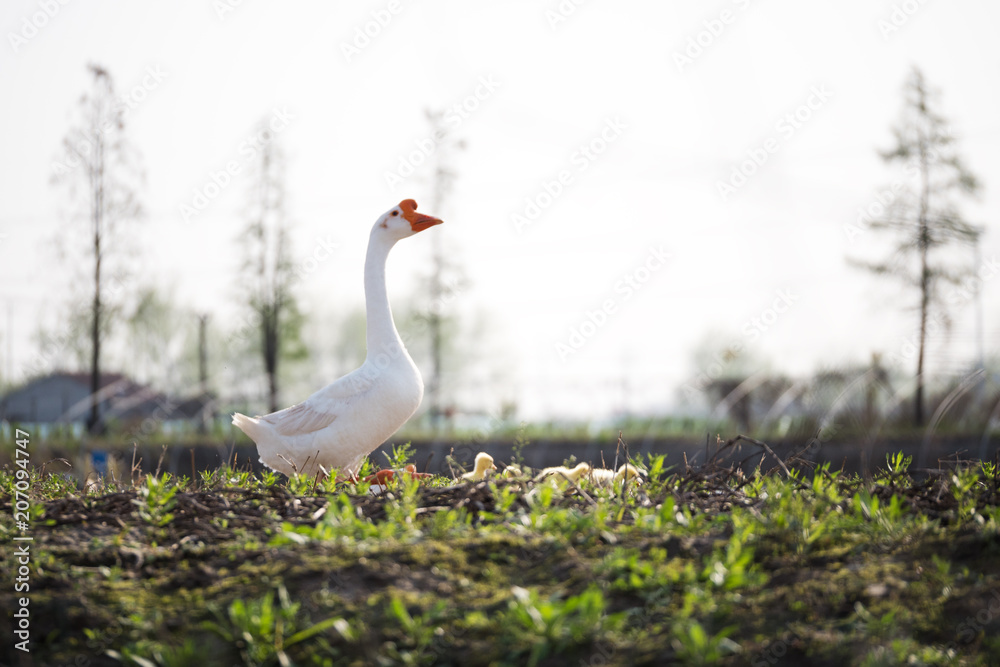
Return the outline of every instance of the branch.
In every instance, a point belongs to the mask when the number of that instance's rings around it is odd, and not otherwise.
[[[746,441],[756,445],[762,448],[775,459],[787,478],[791,478],[791,473],[784,463],[766,443],[744,435],[740,434],[725,443],[725,448],[739,441]]]

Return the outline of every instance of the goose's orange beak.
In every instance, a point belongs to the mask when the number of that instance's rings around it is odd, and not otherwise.
[[[399,206],[403,213],[404,218],[411,224],[411,227],[414,232],[419,232],[435,225],[442,224],[443,220],[416,212],[417,204],[413,199],[408,199],[400,202]]]

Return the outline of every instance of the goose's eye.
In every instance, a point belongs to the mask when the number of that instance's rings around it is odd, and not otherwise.
[[[398,211],[393,210],[391,214],[394,218],[395,217],[399,215]]]

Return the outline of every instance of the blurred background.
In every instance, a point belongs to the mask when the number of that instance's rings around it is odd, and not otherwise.
[[[235,442],[228,415],[291,405],[364,361],[363,269],[368,232],[377,217],[406,197],[446,223],[395,247],[388,265],[389,293],[397,325],[428,386],[421,411],[399,437],[448,443],[563,438],[570,442],[676,439],[704,444],[706,434],[741,432],[820,445],[851,437],[968,435],[972,454],[994,448],[1000,424],[1000,273],[998,239],[1000,128],[997,121],[1000,5],[986,2],[728,0],[678,3],[581,1],[466,3],[448,0],[281,4],[247,0],[169,3],[9,1],[0,10],[0,91],[0,382],[2,427],[28,423],[53,440],[110,439],[118,443]]]

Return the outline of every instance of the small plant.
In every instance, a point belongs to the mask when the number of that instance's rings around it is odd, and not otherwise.
[[[829,472],[830,463],[826,462],[817,468],[814,473],[810,488],[814,498],[815,499],[831,505],[835,505],[841,502],[843,498],[838,480],[840,475],[840,471]]]
[[[275,591],[270,591],[262,597],[245,602],[240,599],[233,600],[224,613],[214,609],[216,620],[203,622],[203,628],[214,633],[236,648],[247,665],[270,665],[274,657],[282,664],[290,664],[286,649],[329,628],[345,624],[344,619],[330,618],[298,631],[300,603],[291,601],[284,586],[278,585],[278,602],[275,606]]]
[[[288,522],[282,523],[280,532],[269,540],[270,546],[279,546],[291,543],[323,542],[336,541],[350,542],[398,537],[416,532],[413,525],[404,525],[392,520],[375,523],[359,515],[346,492],[330,498],[326,511],[315,525],[295,525]]]
[[[525,433],[525,424],[523,421],[519,426],[513,442],[510,462],[515,464],[524,465],[523,448],[530,443]]]
[[[200,485],[202,489],[207,490],[213,489],[216,485],[220,477],[221,469],[217,469],[215,470],[204,470],[199,473],[200,481]]]
[[[291,494],[298,496],[305,496],[311,494],[315,483],[314,478],[312,477],[296,473],[289,477],[286,487]]]
[[[140,499],[132,500],[138,507],[139,513],[143,520],[156,527],[163,527],[175,518],[171,511],[176,505],[175,496],[179,489],[170,482],[171,477],[169,473],[164,473],[160,478],[152,475],[147,475],[146,481],[139,489]]]
[[[446,509],[435,512],[431,518],[427,530],[427,535],[433,539],[446,539],[466,534],[471,530],[473,517],[464,507],[456,509]]]
[[[244,470],[236,473],[229,481],[232,486],[249,490],[254,490],[258,488],[259,482],[252,470]]]
[[[877,472],[875,479],[881,482],[887,482],[890,488],[895,488],[899,487],[906,488],[909,486],[911,481],[908,472],[909,467],[912,461],[912,456],[907,456],[902,452],[898,452],[894,454],[886,455],[886,468]]]
[[[416,527],[417,510],[419,506],[420,483],[418,479],[399,474],[397,488],[391,497],[395,500],[388,500],[385,507],[388,523],[407,530]]]
[[[853,624],[857,629],[881,643],[889,639],[898,631],[899,627],[896,617],[897,611],[893,609],[879,616],[872,614],[860,601],[855,603],[854,607]]]
[[[197,646],[191,638],[186,638],[181,644],[176,646],[166,645],[155,641],[141,640],[123,648],[120,654],[115,651],[109,651],[109,656],[117,659],[128,665],[138,667],[185,667],[192,664],[203,664],[207,662],[204,647]]]
[[[698,621],[689,619],[674,625],[672,631],[672,643],[678,657],[685,664],[705,665],[718,663],[721,659],[738,651],[740,646],[727,637],[736,629],[732,627],[724,628],[714,635],[710,635]]]
[[[545,512],[551,507],[556,496],[556,487],[550,484],[541,484],[525,497],[532,506],[532,518],[544,516]]]
[[[646,463],[647,479],[650,484],[654,484],[661,481],[666,475],[667,470],[665,465],[666,455],[656,455],[650,454]]]
[[[495,483],[491,482],[490,488],[495,498],[495,503],[497,511],[502,514],[510,512],[514,504],[522,495],[521,489],[517,486],[513,485],[509,485],[499,488]]]
[[[533,666],[548,657],[575,645],[588,645],[605,633],[622,627],[625,617],[624,613],[608,614],[603,594],[594,586],[579,595],[560,600],[556,595],[544,600],[534,591],[515,586],[512,590],[513,598],[510,602],[503,626],[511,634],[516,646],[525,647],[514,652],[519,656],[525,651],[529,653],[526,664]]]
[[[260,480],[261,484],[266,488],[270,488],[276,485],[279,479],[279,474],[271,470],[267,470],[261,473]]]
[[[960,520],[966,520],[975,517],[977,513],[976,509],[977,499],[973,490],[981,484],[978,471],[972,467],[961,467],[954,472],[951,478],[953,496],[959,508],[958,515]]]
[[[767,577],[753,564],[753,550],[746,545],[754,532],[755,525],[749,520],[739,520],[735,514],[733,522],[734,529],[724,550],[717,549],[706,559],[702,577],[723,590],[732,590],[761,584]]]
[[[404,664],[422,665],[437,663],[438,656],[430,649],[435,637],[443,633],[440,622],[445,616],[446,603],[440,600],[423,613],[411,614],[401,599],[393,596],[386,611],[391,626],[401,629],[404,640],[400,642],[406,648],[400,649],[397,643],[389,647],[389,657]]]
[[[414,458],[415,451],[410,442],[398,445],[393,444],[391,454],[384,454],[388,463],[388,468],[397,469],[402,469]]]
[[[354,476],[358,479],[362,479],[376,473],[375,467],[370,458],[365,458],[360,467],[356,472]]]
[[[887,463],[889,472],[894,475],[902,475],[906,473],[912,461],[912,456],[907,456],[902,453],[904,452],[898,452],[891,455],[887,455]]]
[[[671,595],[686,586],[697,581],[697,576],[693,567],[686,568],[680,565],[677,560],[668,560],[667,550],[653,547],[645,555],[634,549],[616,548],[595,567],[595,573],[599,574],[602,580],[609,581],[612,590],[638,593],[651,604],[669,604]]]
[[[747,483],[743,487],[744,492],[748,497],[755,498],[760,498],[762,493],[766,493],[765,488],[765,479],[762,475],[755,473]]]

